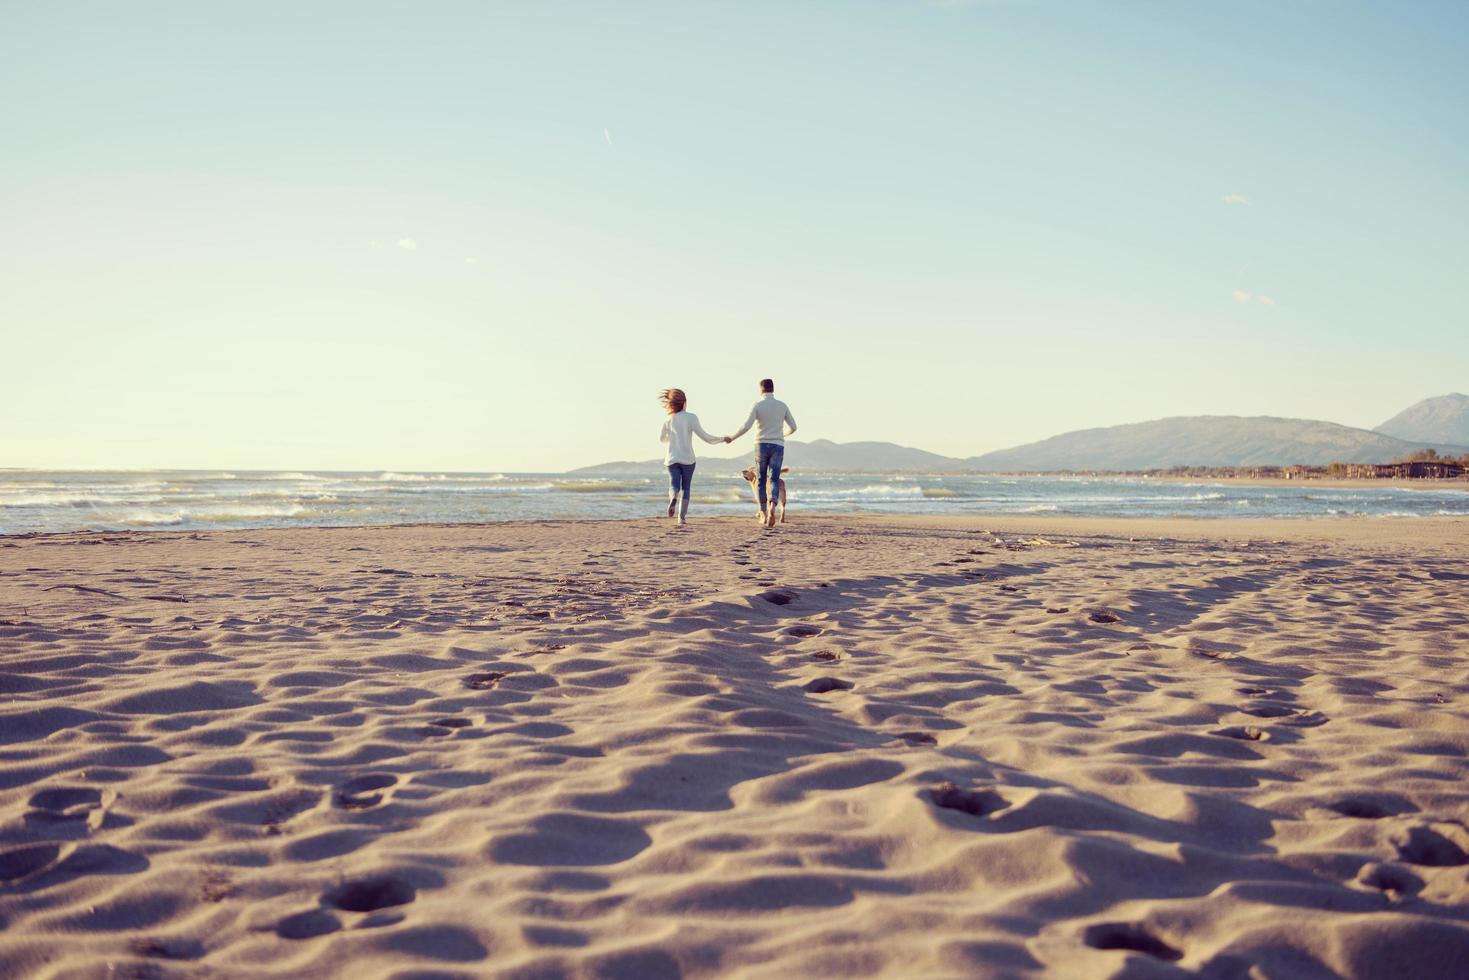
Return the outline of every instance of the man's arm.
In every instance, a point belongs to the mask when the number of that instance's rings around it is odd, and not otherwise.
[[[788,407],[784,417],[784,421],[788,427],[787,435],[794,434],[797,430],[797,425]]]
[[[740,429],[730,436],[729,440],[737,439],[747,432],[754,424],[757,417],[756,410],[753,406],[747,419]]]

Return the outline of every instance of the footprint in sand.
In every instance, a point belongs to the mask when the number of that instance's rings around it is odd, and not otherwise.
[[[465,687],[474,690],[490,690],[494,688],[507,676],[507,672],[484,672],[471,674],[464,678],[463,683]]]
[[[1045,610],[1048,614],[1055,615],[1064,614],[1070,612],[1069,607],[1049,607]]]
[[[833,650],[824,650],[815,652],[810,655],[812,659],[827,662],[835,662],[841,659],[842,655],[838,652]]]
[[[916,731],[907,731],[895,733],[894,737],[910,744],[915,745],[937,745],[937,739],[932,735],[926,732]]]
[[[471,720],[452,717],[445,717],[428,721],[422,728],[417,729],[417,735],[426,738],[445,738],[453,735],[458,729],[466,727],[472,724]]]
[[[835,691],[853,689],[854,685],[850,682],[831,676],[816,677],[802,686],[808,693],[819,694]]]
[[[945,782],[929,791],[929,798],[936,807],[955,810],[976,816],[985,816],[1010,807],[1009,801],[993,790],[970,791],[961,789],[953,782]]]
[[[774,605],[784,606],[796,601],[797,595],[793,592],[773,588],[760,594],[756,597]],[[774,581],[757,583],[759,584],[773,586]]]
[[[1392,842],[1397,850],[1399,858],[1407,863],[1432,867],[1451,867],[1469,864],[1469,831],[1457,824],[1433,822],[1426,822],[1411,826],[1393,838]]]
[[[288,916],[277,923],[276,934],[283,939],[294,940],[307,939],[329,934],[340,930],[341,924],[337,917],[322,909],[312,909]]]
[[[8,882],[15,881],[30,875],[52,864],[60,854],[60,845],[51,843],[22,846],[0,852],[0,882]]]
[[[1369,863],[1360,869],[1355,880],[1359,885],[1377,889],[1385,893],[1389,898],[1394,899],[1415,895],[1421,890],[1424,884],[1423,880],[1408,870],[1391,864]]]
[[[1347,797],[1325,804],[1325,808],[1344,817],[1356,819],[1382,819],[1414,811],[1415,807],[1400,798],[1388,802],[1359,797]]]
[[[399,780],[396,776],[389,774],[366,774],[346,781],[339,786],[334,795],[335,804],[342,809],[365,809],[378,805],[383,799],[383,794],[377,791],[386,789],[395,785]]]
[[[31,797],[28,802],[31,807],[63,816],[74,816],[101,806],[102,797],[98,790],[86,787],[78,788],[57,787],[38,792]]]
[[[789,628],[785,631],[787,635],[799,638],[805,638],[817,636],[821,634],[823,630],[819,628],[810,626],[794,626]]]
[[[364,913],[407,904],[415,900],[416,890],[413,885],[399,877],[388,875],[375,875],[346,881],[322,896],[326,904],[345,911]]]
[[[31,796],[28,802],[32,809],[25,814],[23,820],[28,827],[46,832],[48,836],[83,836],[100,827],[105,814],[101,792],[93,788],[56,787],[38,792]]]
[[[1181,959],[1182,953],[1155,936],[1140,925],[1133,923],[1100,923],[1087,927],[1082,936],[1082,940],[1086,945],[1099,950],[1124,950],[1138,952],[1171,962]]]
[[[1111,624],[1120,622],[1120,617],[1111,611],[1103,609],[1099,609],[1088,612],[1088,617],[1091,622],[1099,624]]]
[[[1262,701],[1247,703],[1239,706],[1238,710],[1242,713],[1261,718],[1283,718],[1297,713],[1297,709],[1287,704],[1277,702]]]

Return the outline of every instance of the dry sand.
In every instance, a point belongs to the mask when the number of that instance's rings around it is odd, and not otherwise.
[[[941,976],[1463,977],[1469,974],[1469,521],[1187,522],[851,520],[795,516],[769,534],[744,521],[511,524],[495,526],[75,535],[0,540],[0,976],[694,977]]]

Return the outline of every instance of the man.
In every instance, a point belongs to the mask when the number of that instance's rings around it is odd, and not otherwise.
[[[773,527],[775,522],[777,493],[783,462],[785,434],[795,434],[797,427],[787,405],[774,397],[774,381],[768,378],[760,381],[761,399],[755,403],[745,423],[729,440],[737,439],[758,423],[756,453],[758,469],[757,484],[757,497],[760,508],[759,522],[766,527]],[[767,473],[769,490],[767,495]]]

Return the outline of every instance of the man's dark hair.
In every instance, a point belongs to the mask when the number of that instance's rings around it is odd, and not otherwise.
[[[767,378],[760,381],[760,388],[763,393],[773,393],[774,389],[774,383],[772,379]]]

